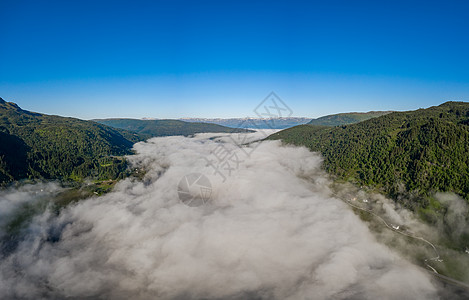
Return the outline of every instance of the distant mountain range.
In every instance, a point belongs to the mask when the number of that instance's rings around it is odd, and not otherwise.
[[[280,139],[287,143],[305,146],[314,151],[322,153],[326,170],[344,180],[350,180],[360,185],[370,186],[382,191],[410,208],[419,209],[426,215],[428,207],[437,209],[438,204],[426,198],[434,192],[443,191],[453,192],[469,200],[469,102],[447,102],[442,105],[414,111],[386,113],[381,116],[353,124],[333,127],[329,126],[306,124],[287,129],[271,135],[268,139]],[[431,211],[427,218],[432,218]]]
[[[21,109],[17,104],[0,99],[0,184],[26,178],[80,180],[84,178],[113,179],[126,176],[127,166],[122,156],[130,154],[134,143],[154,136],[185,135],[207,132],[223,133],[242,132],[249,128],[280,128],[303,124],[275,133],[269,139],[281,139],[289,143],[307,146],[312,150],[321,152],[325,158],[325,169],[341,178],[350,179],[360,184],[376,186],[396,198],[403,184],[406,190],[418,195],[433,191],[453,191],[469,200],[469,104],[462,102],[449,102],[429,109],[406,112],[389,112],[347,113],[331,115],[311,120],[307,118],[278,118],[269,123],[257,118],[205,119],[196,118],[176,120],[99,119],[90,121],[36,113]],[[423,202],[418,205],[423,207],[430,204]],[[233,127],[226,127],[217,123]]]
[[[256,118],[251,118],[248,117],[244,118],[229,118],[225,119],[221,118],[184,118],[178,119],[185,122],[196,122],[211,123],[229,127],[234,128],[241,128],[264,129],[283,129],[299,125],[308,123],[312,118],[294,117],[289,117],[268,119]]]
[[[235,128],[275,129],[284,129],[304,124],[308,124],[330,126],[337,126],[350,124],[359,122],[391,113],[391,111],[371,111],[369,112],[362,112],[342,113],[324,116],[316,119],[301,117],[290,117],[266,119],[258,118],[230,118],[226,119],[220,118],[182,118],[178,120],[188,122],[196,122],[211,123],[225,126]]]

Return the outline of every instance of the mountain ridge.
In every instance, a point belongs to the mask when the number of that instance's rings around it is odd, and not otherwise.
[[[375,187],[407,206],[415,209],[424,208],[431,204],[427,197],[434,192],[453,192],[469,200],[469,143],[469,103],[450,101],[437,106],[412,111],[391,113],[354,124],[332,127],[309,125],[303,125],[287,129],[271,135],[268,139],[280,139],[284,142],[306,147],[323,155],[325,170],[339,178],[352,181],[360,185]]]
[[[356,123],[370,119],[388,114],[394,111],[370,111],[368,112],[352,112],[333,114],[324,116],[314,119],[307,123],[313,125],[334,126],[338,126],[351,124]]]
[[[110,118],[108,119],[94,119],[90,121],[113,127],[113,128],[124,129],[144,136],[148,138],[152,137],[176,135],[183,135],[187,136],[199,133],[209,132],[218,133],[230,133],[249,132],[249,130],[238,128],[231,128],[216,124],[193,122],[186,122],[178,120],[166,119],[148,120],[125,118]]]
[[[146,123],[145,124],[160,124],[159,128],[150,128],[144,127],[140,130],[117,128],[91,120],[83,120],[71,117],[64,117],[33,112],[23,109],[14,102],[8,102],[0,97],[0,185],[23,179],[58,179],[68,181],[80,181],[86,178],[105,180],[123,178],[130,174],[127,169],[127,163],[123,156],[132,154],[132,148],[134,143],[156,136],[177,135],[190,135],[203,132],[244,132],[247,130],[229,128],[213,124],[190,123],[174,120],[168,120]]]

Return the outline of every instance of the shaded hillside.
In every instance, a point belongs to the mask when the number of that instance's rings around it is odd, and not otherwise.
[[[308,125],[297,126],[271,135],[268,139],[281,139],[288,143],[305,146],[314,151],[321,152],[325,159],[324,163],[326,170],[342,178],[354,181],[361,185],[373,186],[383,190],[395,199],[400,199],[411,208],[426,207],[429,203],[424,196],[436,191],[453,191],[469,200],[469,103],[461,102],[448,102],[439,106],[407,112],[396,112],[355,124],[336,127],[320,127]],[[399,197],[403,194],[407,197]]]
[[[245,129],[235,128],[230,128],[215,124],[206,123],[186,122],[178,120],[150,120],[128,119],[117,119],[98,119],[92,120],[98,123],[110,126],[116,128],[123,129],[137,133],[146,137],[170,136],[173,135],[182,135],[186,136],[198,133],[210,132],[211,133],[228,133],[245,132]]]
[[[112,179],[122,176],[126,169],[126,164],[124,160],[110,157],[130,154],[133,143],[143,139],[136,134],[119,130],[93,122],[70,118],[35,113],[24,110],[14,103],[5,101],[0,98],[0,184],[24,178],[69,179],[81,179],[85,177],[90,177],[104,179]]]
[[[311,120],[308,124],[312,125],[331,126],[335,126],[346,125],[361,122],[367,120],[385,115],[391,113],[391,111],[371,111],[369,112],[361,113],[357,112],[336,114],[324,116],[316,119]]]

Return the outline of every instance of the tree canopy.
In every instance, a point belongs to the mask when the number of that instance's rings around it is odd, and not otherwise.
[[[287,143],[306,146],[313,151],[321,152],[324,157],[324,166],[326,170],[340,178],[380,189],[392,197],[403,201],[406,206],[414,208],[428,206],[428,200],[424,197],[438,191],[451,191],[469,200],[469,103],[461,102],[447,102],[442,105],[408,112],[395,112],[354,124],[332,127],[308,125],[300,125],[271,135],[268,139],[281,139]]]

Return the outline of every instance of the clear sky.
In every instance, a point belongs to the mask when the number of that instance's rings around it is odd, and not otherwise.
[[[448,100],[469,101],[469,1],[169,1],[38,1],[0,0],[0,97],[17,103],[25,109],[46,113],[84,118],[121,117],[148,117],[167,118],[190,117],[237,117],[254,116],[253,109],[273,90],[293,109],[293,116],[315,117],[336,112],[379,110],[405,110],[436,105]]]

